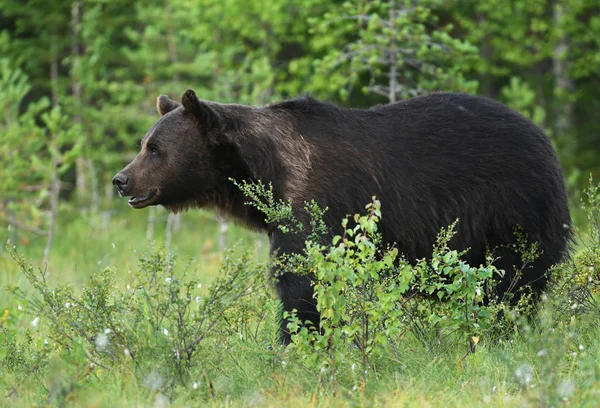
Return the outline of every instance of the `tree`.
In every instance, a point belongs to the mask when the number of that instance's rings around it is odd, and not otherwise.
[[[314,49],[325,52],[325,56],[316,62],[316,73],[312,88],[319,92],[334,93],[341,92],[341,97],[346,97],[357,84],[363,84],[363,91],[383,96],[389,102],[437,90],[459,90],[465,92],[475,92],[477,85],[476,81],[466,79],[464,73],[470,71],[477,58],[477,49],[469,43],[451,36],[452,24],[440,25],[436,11],[444,3],[437,0],[421,2],[406,0],[345,2],[340,8],[332,8],[321,18],[312,18],[314,37]]]
[[[58,204],[61,185],[61,178],[72,165],[81,152],[80,128],[71,124],[69,118],[61,113],[60,107],[56,106],[47,111],[50,103],[46,98],[34,103],[30,103],[24,113],[18,111],[25,97],[31,88],[25,75],[19,68],[14,68],[8,60],[3,60],[0,66],[0,92],[3,96],[3,103],[0,107],[0,130],[4,136],[0,149],[1,157],[5,160],[0,178],[0,194],[3,198],[0,208],[0,216],[6,219],[12,228],[39,233],[48,236],[44,252],[44,263],[48,263],[58,212]],[[41,118],[41,127],[36,121]],[[42,211],[49,206],[49,211]]]

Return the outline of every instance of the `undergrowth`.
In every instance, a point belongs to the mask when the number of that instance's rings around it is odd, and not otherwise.
[[[550,288],[536,304],[526,299],[513,307],[498,301],[484,301],[500,274],[489,257],[487,265],[467,265],[449,243],[455,231],[456,222],[441,231],[429,257],[410,264],[395,248],[384,246],[378,225],[383,214],[375,198],[365,211],[342,221],[343,233],[327,244],[322,243],[324,210],[311,203],[305,204],[311,223],[287,222],[288,232],[310,227],[305,254],[259,263],[251,253],[237,247],[225,253],[219,274],[211,283],[201,283],[190,264],[180,265],[177,258],[158,247],[140,258],[135,272],[124,274],[109,268],[92,275],[82,287],[49,284],[44,270],[36,270],[11,247],[12,257],[30,284],[8,287],[20,310],[4,311],[0,317],[0,396],[8,406],[66,406],[96,399],[108,401],[118,396],[137,404],[281,406],[319,401],[337,407],[343,400],[358,405],[387,405],[397,401],[424,403],[427,394],[444,406],[444,394],[450,401],[479,405],[592,406],[600,397],[600,359],[598,291],[600,287],[600,188],[591,184],[584,197],[589,229],[580,233],[582,244],[569,261],[553,268]],[[279,345],[279,319],[284,317],[272,292],[270,268],[292,268],[312,274],[321,323],[319,328],[306,325],[293,314],[287,316],[293,341],[287,348]],[[267,218],[281,222],[293,215],[288,203],[275,202],[264,185],[244,185],[255,198],[267,197],[260,205]],[[522,259],[534,260],[536,245],[521,242]],[[422,397],[414,389],[429,390]]]

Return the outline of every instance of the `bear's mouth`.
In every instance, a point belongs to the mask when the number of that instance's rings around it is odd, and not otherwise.
[[[153,188],[146,196],[140,197],[133,196],[128,200],[128,204],[133,208],[140,209],[148,206],[153,204],[156,200],[158,191]]]

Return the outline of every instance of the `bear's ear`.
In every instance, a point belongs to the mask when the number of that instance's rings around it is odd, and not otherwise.
[[[157,107],[158,113],[162,116],[180,106],[180,104],[176,102],[169,99],[168,96],[164,95],[160,95],[157,99]]]
[[[199,100],[193,90],[189,89],[182,95],[182,103],[185,109],[197,118],[204,129],[209,129],[218,126],[220,122],[220,115],[208,104]]]

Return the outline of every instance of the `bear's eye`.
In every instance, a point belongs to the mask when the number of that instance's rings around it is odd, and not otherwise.
[[[150,153],[154,155],[158,153],[158,150],[156,146],[152,145],[153,146],[149,146],[149,149]]]

